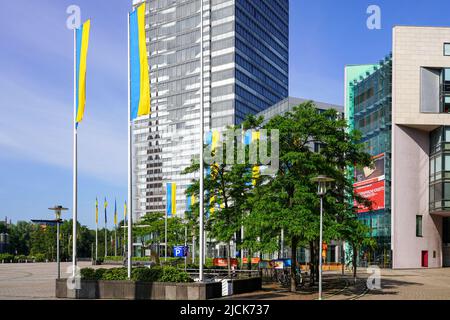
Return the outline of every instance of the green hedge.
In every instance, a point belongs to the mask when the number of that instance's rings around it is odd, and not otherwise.
[[[104,261],[110,261],[121,262],[125,259],[121,256],[108,256],[101,259]],[[132,261],[147,262],[151,261],[151,258],[149,257],[132,257]]]
[[[156,266],[152,268],[133,268],[132,271],[131,279],[135,281],[152,282],[192,282],[192,280],[187,273],[173,267],[160,267]],[[128,280],[127,269],[125,268],[97,269],[95,270],[91,268],[83,268],[81,271],[81,278],[84,280]]]
[[[14,260],[14,255],[10,254],[0,254],[0,264],[3,260],[4,263],[9,263]]]
[[[162,270],[162,274],[159,280],[161,282],[171,282],[180,283],[193,282],[193,281],[187,273],[178,269],[174,267],[164,267]]]

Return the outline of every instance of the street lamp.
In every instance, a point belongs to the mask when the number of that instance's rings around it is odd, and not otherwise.
[[[323,232],[323,198],[334,179],[323,175],[318,176],[310,180],[318,184],[317,194],[320,198],[320,232],[319,247],[320,245],[319,252],[319,300],[322,300],[322,254]]]
[[[61,211],[63,211],[68,210],[68,209],[61,206],[56,206],[53,208],[49,208],[49,210],[51,210],[55,212],[56,218],[55,223],[56,221],[57,229],[57,261],[58,275],[58,279],[60,279],[60,244],[59,246],[60,240],[59,232],[60,228],[59,226],[62,221],[61,216]]]

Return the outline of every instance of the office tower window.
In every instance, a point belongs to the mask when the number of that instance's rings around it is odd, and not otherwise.
[[[445,43],[444,46],[444,55],[446,56],[450,56],[450,43]]]
[[[416,218],[416,237],[421,237],[423,236],[422,229],[422,221],[423,217],[421,215],[417,215]]]

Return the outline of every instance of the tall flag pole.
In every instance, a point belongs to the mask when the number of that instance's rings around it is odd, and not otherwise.
[[[105,196],[104,205],[104,211],[105,233],[105,258],[107,255],[107,204],[108,206],[107,201]]]
[[[98,198],[96,198],[95,208],[96,216],[96,248],[95,255],[96,263],[98,260]]]
[[[84,113],[86,96],[86,67],[90,28],[90,20],[88,20],[79,28],[74,30],[74,114],[73,137],[73,220],[72,262],[72,276],[76,277],[77,255],[77,132],[78,124],[82,121]]]
[[[127,121],[128,127],[128,199],[127,203],[128,215],[128,250],[127,254],[128,274],[128,278],[131,279],[132,235],[132,141],[132,130],[133,120],[140,116],[150,115],[151,111],[150,102],[150,85],[148,59],[146,40],[145,21],[146,5],[145,2],[140,5],[128,15],[128,34],[129,38],[128,47],[128,107],[128,117]]]
[[[125,257],[126,248],[125,244],[126,234],[126,230],[125,225],[127,217],[127,203],[125,200],[124,207],[124,214],[123,227],[124,231],[123,240],[123,256]]]
[[[200,0],[201,4],[201,9],[200,38],[200,83],[200,142],[200,171],[199,210],[199,268],[199,281],[203,282],[204,249],[204,195],[204,152],[203,148],[204,138],[204,83],[203,79],[204,73],[203,40],[203,25],[204,21],[203,14],[204,7],[203,4],[203,0]]]
[[[117,255],[117,206],[116,199],[115,199],[114,216],[114,224],[115,228],[114,233],[115,233],[114,242],[114,253],[116,257]]]

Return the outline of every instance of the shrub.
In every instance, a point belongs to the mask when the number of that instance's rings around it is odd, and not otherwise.
[[[113,268],[111,269],[104,269],[103,273],[101,277],[101,280],[127,280],[128,278],[127,269],[125,268]]]
[[[160,267],[154,267],[152,268],[136,268],[132,269],[132,274],[131,276],[132,280],[136,281],[151,282],[156,282],[159,280],[162,275],[162,268]]]
[[[177,283],[188,282],[193,282],[193,281],[187,273],[178,269],[174,267],[167,266],[162,269],[162,274],[159,280],[159,281],[164,282],[173,282]]]
[[[102,280],[105,272],[106,272],[107,269],[102,269],[100,268],[95,270],[95,280]]]
[[[104,256],[104,261],[122,261],[123,259],[123,257],[121,256],[106,256],[105,258]]]
[[[18,255],[14,257],[14,262],[25,262],[25,261],[27,258],[27,256],[23,255]]]
[[[131,280],[135,281],[150,282],[174,282],[178,283],[185,282],[194,282],[187,273],[174,267],[162,267],[156,266],[151,268],[136,268],[132,269]],[[93,268],[83,268],[81,271],[81,280],[128,280],[126,268],[98,269],[94,270]]]
[[[8,254],[6,253],[4,254],[0,254],[0,264],[3,260],[5,264],[6,263],[10,263],[12,259],[13,260],[14,260],[14,256],[12,254]]]
[[[96,276],[96,271],[92,268],[82,268],[80,272],[82,281],[83,280],[98,280]]]
[[[35,256],[31,258],[36,262],[45,262],[46,260],[46,255],[41,253],[37,253],[39,254],[33,255]]]

